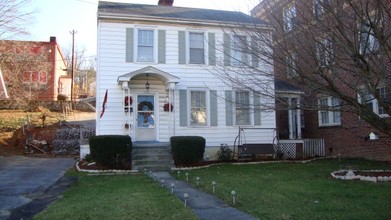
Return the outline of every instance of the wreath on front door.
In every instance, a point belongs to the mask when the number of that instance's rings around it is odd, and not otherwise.
[[[147,101],[142,101],[144,102],[140,102],[138,105],[138,111],[153,111],[153,105],[152,103]]]

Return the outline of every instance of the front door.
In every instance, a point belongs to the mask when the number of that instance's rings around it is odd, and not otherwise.
[[[137,98],[137,141],[156,141],[156,131],[155,108],[155,96],[153,95],[138,95]]]

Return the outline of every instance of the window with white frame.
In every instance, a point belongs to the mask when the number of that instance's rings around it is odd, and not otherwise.
[[[140,62],[154,62],[155,60],[155,31],[151,29],[138,29],[137,34],[137,61]]]
[[[297,17],[297,13],[296,6],[293,4],[292,4],[283,9],[283,18],[284,30],[285,32],[289,32],[293,30],[293,29],[296,24]]]
[[[340,101],[338,98],[332,97],[323,97],[319,99],[318,98],[319,112],[319,126],[333,126],[340,125],[341,123]]]
[[[288,78],[292,78],[298,75],[297,68],[298,56],[297,52],[290,52],[286,57],[286,71]]]
[[[375,113],[382,117],[387,117],[388,115],[385,110],[384,108],[374,96],[374,95],[369,92],[369,91],[365,89],[361,89],[361,94],[359,94],[359,99],[360,103],[365,104],[366,107],[371,110]],[[379,87],[375,91],[381,100],[386,103],[389,103],[390,95],[388,89],[385,87]]]
[[[190,126],[206,126],[207,124],[207,113],[206,102],[207,104],[206,95],[206,91],[201,91],[193,90],[195,91],[190,91]]]
[[[189,63],[192,64],[205,64],[205,40],[204,33],[198,32],[189,32]]]
[[[363,55],[368,54],[374,53],[380,50],[380,46],[378,39],[375,36],[374,26],[372,25],[375,25],[375,21],[372,21],[368,20],[361,23],[360,32],[359,53]]]
[[[247,61],[247,48],[248,44],[247,37],[245,36],[239,35],[235,35],[233,36],[232,45],[233,45],[232,50],[232,65],[235,66],[243,66]]]
[[[316,17],[320,17],[325,11],[325,9],[331,5],[332,1],[333,0],[314,0],[314,13]]]
[[[250,102],[250,92],[248,91],[235,91],[234,95],[235,97],[235,124],[238,125],[251,125],[251,121]]]
[[[316,50],[317,60],[320,67],[324,67],[329,66],[332,64],[334,58],[334,54],[333,43],[331,38],[323,38],[318,41],[316,45]]]

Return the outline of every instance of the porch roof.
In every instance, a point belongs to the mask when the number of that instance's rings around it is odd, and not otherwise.
[[[123,82],[128,82],[133,78],[139,75],[144,74],[149,74],[150,76],[158,78],[167,84],[171,83],[175,83],[175,84],[179,82],[180,78],[161,70],[151,66],[147,66],[147,67],[142,68],[132,72],[119,76],[117,81],[120,85]]]
[[[276,93],[293,94],[304,94],[303,90],[302,90],[298,87],[293,85],[286,81],[275,79],[275,89]]]

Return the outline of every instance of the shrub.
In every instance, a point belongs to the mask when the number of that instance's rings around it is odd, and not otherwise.
[[[132,142],[130,137],[125,135],[103,135],[97,136],[90,137],[89,142],[91,155],[93,159],[96,163],[104,166],[111,169],[131,169],[131,160]]]
[[[217,153],[218,155],[218,159],[224,161],[228,161],[232,160],[232,150],[226,145],[221,145],[220,149]]]
[[[170,138],[171,144],[171,149],[173,156],[174,161],[176,166],[185,165],[189,165],[200,162],[203,160],[203,156],[205,151],[205,140],[203,137],[197,136],[175,136]]]
[[[58,94],[57,99],[59,101],[67,101],[68,100],[68,96],[63,94]]]

